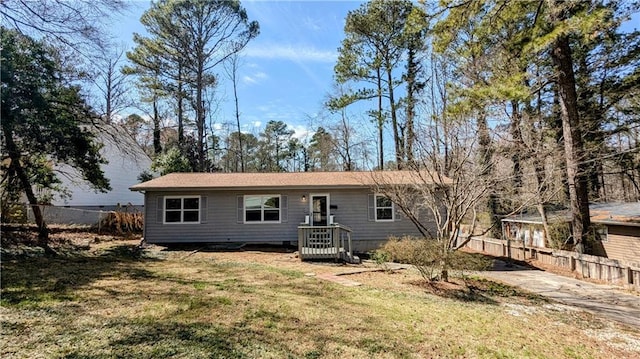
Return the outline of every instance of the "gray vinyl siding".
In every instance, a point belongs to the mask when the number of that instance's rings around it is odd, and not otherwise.
[[[394,222],[377,222],[369,220],[368,197],[371,193],[368,189],[356,189],[324,190],[320,189],[312,191],[303,190],[229,191],[187,192],[146,192],[145,212],[145,238],[149,243],[228,242],[268,242],[297,241],[297,226],[301,224],[309,213],[310,194],[329,194],[330,206],[337,206],[337,209],[331,209],[330,213],[336,222],[352,228],[352,238],[357,249],[363,250],[372,249],[391,235],[420,235],[415,226],[396,209]],[[287,197],[287,218],[281,218],[281,223],[256,223],[246,224],[238,221],[238,196],[276,194]],[[158,215],[158,201],[162,202],[163,196],[191,196],[198,195],[206,199],[206,213],[201,214],[202,223],[188,224],[163,224]],[[304,194],[306,201],[301,200]]]

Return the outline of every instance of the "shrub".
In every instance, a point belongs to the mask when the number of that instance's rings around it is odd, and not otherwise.
[[[557,222],[555,223],[550,223],[548,227],[549,229],[549,240],[548,247],[554,249],[567,249],[569,245],[573,242],[571,233],[570,224],[566,222]]]
[[[19,204],[4,204],[3,202],[1,213],[1,219],[2,223],[21,223],[23,224],[27,222],[27,213],[26,206]]]
[[[400,237],[390,237],[388,241],[382,246],[380,250],[386,253],[395,262],[410,264],[415,266],[423,277],[428,280],[432,280],[436,279],[435,272],[442,257],[441,253],[442,251],[438,243],[433,240],[420,239],[408,236]]]
[[[371,258],[376,264],[380,266],[386,271],[389,269],[387,265],[388,262],[392,261],[392,259],[389,253],[383,250],[377,250],[372,252],[371,257]]]
[[[391,237],[377,252],[385,253],[392,261],[403,263],[410,264],[416,267],[424,279],[432,281],[441,279],[448,280],[448,270],[456,270],[461,272],[475,270],[484,270],[491,266],[491,261],[484,256],[458,251],[446,249],[442,243],[432,239],[417,238],[408,236],[399,238],[395,237]]]

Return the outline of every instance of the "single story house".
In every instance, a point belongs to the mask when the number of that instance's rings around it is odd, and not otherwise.
[[[591,254],[618,260],[636,263],[640,263],[640,201],[630,203],[602,203],[590,205],[590,221],[595,225],[598,239],[592,245]],[[503,238],[512,240],[521,241],[527,246],[541,248],[551,248],[546,242],[546,238],[540,215],[525,214],[507,217],[502,220],[502,228]],[[565,211],[548,213],[548,223],[552,224],[561,223],[570,223],[569,213]]]
[[[307,172],[285,173],[172,173],[131,187],[132,191],[144,192],[145,223],[144,236],[146,242],[160,244],[204,242],[210,243],[233,242],[298,242],[301,258],[313,247],[318,255],[325,249],[328,255],[336,255],[335,250],[364,251],[375,249],[390,236],[420,235],[417,229],[386,196],[375,192],[372,188],[382,183],[390,185],[411,185],[416,183],[417,176],[412,171],[386,171],[382,172]]]

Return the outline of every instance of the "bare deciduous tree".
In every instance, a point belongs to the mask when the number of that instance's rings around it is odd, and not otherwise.
[[[128,96],[128,92],[131,87],[128,82],[128,78],[121,70],[122,62],[124,53],[124,49],[118,49],[113,52],[105,50],[99,61],[94,77],[93,84],[97,90],[99,98],[95,100],[99,103],[95,106],[99,111],[100,117],[108,123],[112,123],[116,114],[125,109],[133,105],[133,101]]]
[[[494,179],[483,175],[486,171],[487,164],[476,160],[477,142],[475,134],[476,130],[471,124],[461,123],[452,126],[440,121],[434,121],[430,126],[429,135],[422,137],[422,141],[416,142],[417,156],[408,175],[413,177],[413,185],[396,185],[386,179],[385,172],[373,172],[376,192],[386,195],[406,217],[413,222],[422,234],[438,243],[440,252],[440,278],[448,281],[451,253],[464,246],[473,236],[485,234],[488,228],[478,232],[478,216],[479,208],[495,184]],[[448,156],[442,156],[442,148],[445,141],[448,145]],[[463,226],[466,222],[470,224],[462,236]],[[447,139],[439,134],[447,133]]]
[[[72,49],[85,56],[91,55],[89,49],[102,49],[107,47],[108,39],[101,26],[108,19],[115,14],[121,13],[126,8],[126,2],[121,0],[78,0],[71,2],[64,0],[43,0],[33,1],[11,0],[2,0],[0,4],[0,16],[4,25],[26,34],[36,37],[47,37]]]

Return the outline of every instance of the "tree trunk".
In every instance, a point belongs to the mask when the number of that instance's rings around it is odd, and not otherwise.
[[[38,245],[45,249],[45,252],[50,253],[56,253],[48,246],[48,236],[49,232],[36,197],[33,191],[32,185],[27,174],[22,166],[21,159],[21,154],[14,141],[13,135],[13,131],[10,125],[10,122],[4,121],[2,127],[4,134],[7,152],[11,161],[10,165],[15,172],[20,182],[22,188],[26,196],[33,211],[35,220],[38,227]]]
[[[537,209],[541,217],[541,221],[543,226],[544,232],[544,239],[545,241],[544,246],[548,248],[549,248],[550,244],[551,244],[550,229],[548,222],[548,217],[547,219],[546,211],[542,202],[539,202],[536,206]]]
[[[154,95],[153,104],[153,140],[154,154],[158,155],[162,152],[161,139],[160,122],[158,109],[157,102],[157,97],[158,96]]]
[[[377,88],[378,106],[377,121],[378,131],[379,153],[379,170],[384,170],[384,156],[383,135],[383,131],[384,119],[383,115],[382,94],[382,84],[381,73],[379,68],[377,68]]]
[[[112,95],[113,89],[112,87],[114,67],[115,65],[110,58],[108,61],[107,67],[106,86],[105,84],[106,98],[105,121],[110,124],[112,121]]]
[[[202,66],[199,66],[197,75],[196,84],[196,116],[197,136],[198,165],[197,172],[205,172],[205,167],[204,132],[205,120],[203,96],[204,81],[203,80],[203,70]]]
[[[341,111],[342,133],[340,134],[342,138],[342,145],[344,146],[343,151],[339,151],[344,162],[343,167],[343,171],[349,171],[353,170],[350,147],[351,147],[350,134],[351,129],[349,127],[346,116],[346,110],[342,109]]]
[[[493,175],[493,151],[486,115],[482,110],[477,118],[477,123],[479,142],[480,162],[483,167],[480,175],[489,178]],[[489,212],[491,223],[491,233],[494,238],[499,238],[501,234],[501,223],[499,217],[498,219],[499,206],[497,197],[493,189],[488,193],[487,206]]]
[[[415,49],[411,46],[408,51],[407,70],[407,98],[406,121],[406,135],[405,144],[406,146],[405,151],[407,163],[412,166],[414,161],[413,146],[415,140],[414,125],[415,102],[414,95],[417,95],[416,73],[418,65],[417,65],[415,57]]]
[[[563,141],[563,123],[562,114],[560,108],[560,96],[557,88],[559,84],[553,83],[553,104],[550,118],[548,120],[548,125],[553,131],[555,142],[557,145],[556,149],[559,154],[560,152],[565,160]],[[561,181],[563,188],[563,192],[564,198],[570,198],[569,187],[567,181],[566,176],[562,176]],[[566,161],[559,160],[556,164],[558,167],[558,173],[566,173]],[[539,109],[537,113],[541,113]]]
[[[402,169],[404,166],[404,146],[402,137],[399,132],[399,126],[397,118],[397,114],[396,105],[394,97],[392,70],[391,64],[387,63],[386,65],[387,81],[390,110],[391,120],[392,124],[395,148],[395,153],[396,165],[397,169]]]
[[[449,282],[448,270],[443,263],[443,268],[442,266],[440,277],[441,281],[448,282]]]
[[[582,137],[578,108],[575,78],[573,70],[573,64],[569,40],[568,36],[560,36],[555,42],[551,52],[551,56],[556,69],[557,81],[557,89],[560,100],[560,104],[568,188],[570,200],[570,207],[572,214],[572,232],[575,245],[575,250],[581,253],[584,252],[584,245],[590,225],[588,198],[588,189],[584,174],[584,167],[580,161],[584,161]]]
[[[518,101],[512,99],[511,103],[512,111],[510,130],[513,143],[511,156],[513,164],[512,172],[513,178],[514,193],[517,195],[522,187],[523,180],[523,176],[521,162],[522,157],[528,155],[521,152],[524,147],[524,142],[520,128],[522,120],[522,116],[519,107]]]
[[[237,92],[237,88],[236,69],[234,63],[233,74],[233,87],[235,107],[235,112],[238,135],[239,151],[240,162],[241,168],[241,172],[245,172],[244,159],[243,152],[242,139],[240,119],[239,104]]]
[[[183,148],[184,144],[184,134],[183,111],[183,66],[181,62],[178,64],[177,95],[177,109],[178,131],[178,145],[181,150],[181,154],[184,150]]]

